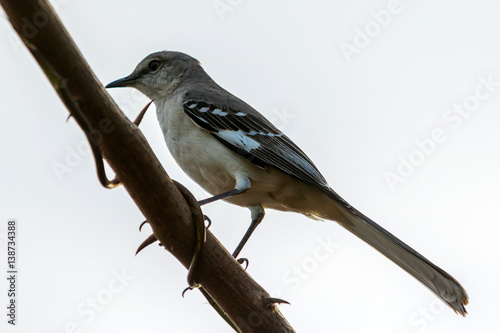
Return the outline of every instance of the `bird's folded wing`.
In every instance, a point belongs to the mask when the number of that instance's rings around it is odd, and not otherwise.
[[[264,169],[268,164],[300,180],[327,191],[331,190],[325,179],[305,153],[286,136],[263,116],[246,103],[234,96],[225,94],[223,95],[217,91],[198,91],[194,90],[188,92],[184,95],[183,108],[186,114],[198,125],[209,132],[222,143],[232,150],[259,167]]]

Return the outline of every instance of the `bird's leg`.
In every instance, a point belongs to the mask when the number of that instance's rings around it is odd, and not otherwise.
[[[263,219],[265,214],[264,210],[262,206],[253,206],[249,207],[251,211],[252,221],[248,229],[242,239],[233,253],[233,257],[236,258],[240,253],[242,249],[254,231]]]
[[[247,176],[243,175],[239,175],[239,177],[236,177],[236,183],[234,189],[214,196],[200,201],[198,202],[200,206],[222,199],[237,195],[243,194],[249,190],[251,186],[250,180]],[[252,206],[248,208],[250,208],[252,216],[252,221],[250,226],[246,232],[243,238],[238,245],[236,249],[233,253],[233,257],[237,258],[242,249],[254,231],[263,219],[264,215],[264,211],[263,207],[259,206]],[[242,265],[245,261],[248,268],[248,260],[245,258],[241,258],[237,260]]]
[[[226,198],[237,195],[245,193],[248,189],[249,188],[243,189],[239,189],[235,188],[235,189],[222,193],[206,199],[201,200],[198,202],[200,206],[202,206],[212,202]]]
[[[250,226],[242,239],[233,253],[233,257],[237,258],[242,249],[254,231],[263,219],[265,215],[265,212],[262,206],[250,206],[252,221]],[[262,305],[267,306],[265,307],[270,307],[274,304],[291,304],[287,301],[282,299],[270,297],[270,296],[261,298]],[[240,258],[236,260],[241,264],[246,261],[248,267],[248,260],[244,258]]]
[[[198,202],[200,206],[205,205],[212,202],[223,199],[233,196],[242,194],[246,192],[250,189],[251,185],[250,180],[247,176],[243,175],[239,175],[236,179],[235,188],[229,191],[215,195],[212,197],[202,200]]]

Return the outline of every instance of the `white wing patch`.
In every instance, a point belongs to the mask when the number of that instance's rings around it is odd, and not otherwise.
[[[212,112],[212,114],[220,116],[225,116],[229,114],[229,113],[216,108],[216,110],[215,108]],[[200,111],[201,113],[201,110]]]
[[[230,130],[223,130],[216,133],[220,138],[232,145],[236,147],[244,150],[248,152],[251,150],[259,148],[261,144],[252,138],[248,136],[248,134],[241,130],[236,131]]]

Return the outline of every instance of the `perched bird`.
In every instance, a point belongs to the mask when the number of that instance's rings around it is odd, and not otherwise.
[[[305,153],[274,125],[248,104],[219,86],[204,70],[196,59],[182,52],[163,51],[151,54],[141,61],[130,75],[110,83],[105,87],[134,87],[154,101],[159,122],[168,148],[180,167],[198,184],[214,196],[199,202],[204,204],[221,199],[250,209],[252,221],[248,230],[232,256],[237,257],[243,246],[263,218],[265,208],[301,213],[309,217],[335,221],[373,247],[417,279],[455,311],[465,316],[468,299],[466,291],[454,278],[350,205],[335,192]]]

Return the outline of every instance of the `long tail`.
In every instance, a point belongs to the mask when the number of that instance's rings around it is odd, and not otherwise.
[[[373,247],[417,279],[457,313],[465,316],[467,312],[464,306],[468,304],[468,297],[466,292],[462,286],[450,275],[435,265],[396,237],[351,206],[340,197],[333,191],[327,195],[334,201],[335,208],[325,217],[335,221]]]

